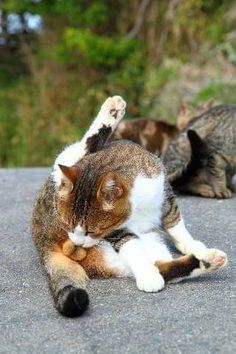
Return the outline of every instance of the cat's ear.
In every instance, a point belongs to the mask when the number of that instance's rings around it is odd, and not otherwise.
[[[107,211],[113,209],[115,202],[121,198],[124,194],[127,189],[127,188],[124,181],[117,174],[113,173],[107,173],[101,178],[97,192],[97,199],[102,203],[103,209]]]
[[[201,137],[193,130],[188,130],[188,132],[187,132],[191,147],[192,151],[192,156],[200,158],[205,156],[207,153],[207,145]]]
[[[78,166],[71,166],[71,167],[58,164],[59,167],[62,173],[61,184],[60,182],[59,190],[62,191],[69,193],[72,192],[73,189],[75,185],[77,179],[79,175],[80,170]]]

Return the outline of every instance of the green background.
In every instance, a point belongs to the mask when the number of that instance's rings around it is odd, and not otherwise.
[[[40,14],[44,21],[44,28],[39,34],[19,33],[16,37],[16,47],[0,46],[0,167],[51,165],[57,153],[67,144],[81,137],[107,95],[121,94],[128,103],[127,118],[140,117],[161,119],[174,123],[182,100],[187,101],[193,108],[213,97],[215,103],[236,103],[236,1],[168,0],[99,1],[57,0],[32,2],[27,0],[0,1],[0,7],[4,16],[12,12],[20,14],[27,12]]]

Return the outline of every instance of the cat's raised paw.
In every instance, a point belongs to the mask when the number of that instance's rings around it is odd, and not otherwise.
[[[125,113],[126,103],[121,96],[112,96],[114,97],[109,97],[104,103],[102,108],[105,109],[109,110],[109,113],[112,118],[113,116],[113,119],[120,120],[122,119]]]
[[[206,249],[201,257],[201,268],[204,269],[206,270],[204,271],[211,271],[216,270],[225,266],[226,266],[227,262],[227,256],[224,252],[217,249]]]
[[[140,276],[136,279],[136,283],[139,290],[147,292],[157,292],[163,289],[165,285],[164,279],[160,273],[155,269],[152,271],[147,272]]]

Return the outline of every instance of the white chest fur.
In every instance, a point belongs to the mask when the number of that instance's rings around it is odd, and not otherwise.
[[[131,200],[132,210],[131,215],[129,219],[122,227],[126,227],[130,230],[138,234],[148,232],[154,228],[160,225],[161,219],[163,200],[164,202],[164,174],[162,171],[157,177],[153,178],[148,178],[141,175],[137,176],[133,187],[131,191]]]

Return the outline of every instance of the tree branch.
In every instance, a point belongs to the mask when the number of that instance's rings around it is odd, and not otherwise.
[[[146,10],[148,6],[151,1],[152,0],[142,0],[139,7],[137,16],[136,21],[133,28],[131,30],[127,35],[127,38],[133,38],[137,36],[142,26],[144,19]]]

